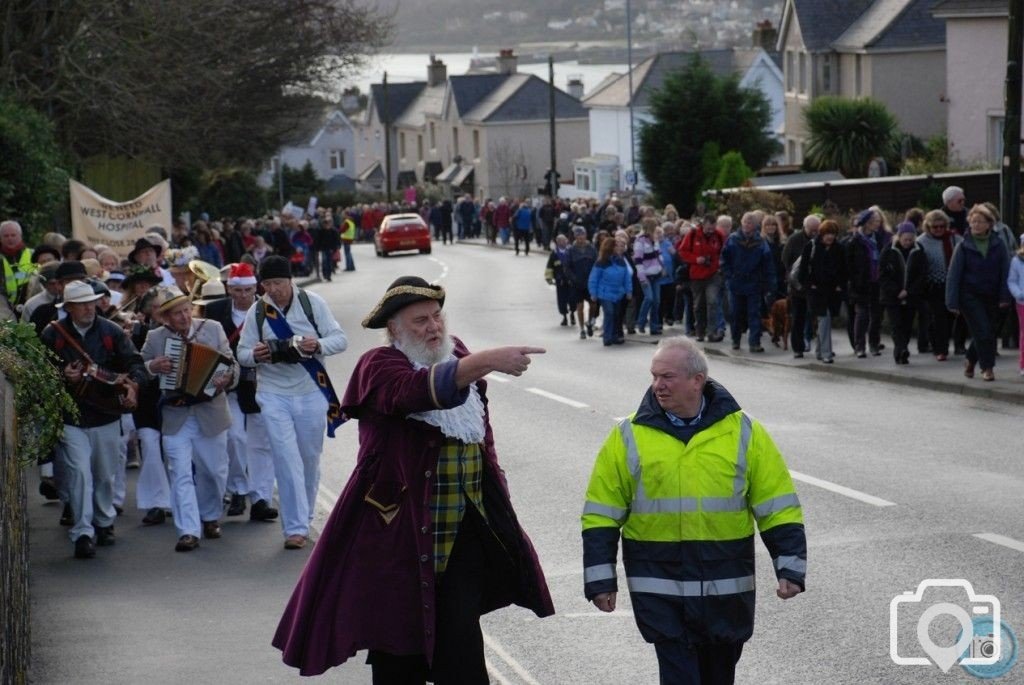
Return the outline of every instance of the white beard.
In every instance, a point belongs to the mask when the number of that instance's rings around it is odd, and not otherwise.
[[[429,348],[426,344],[410,339],[403,331],[396,336],[393,344],[395,348],[402,352],[416,365],[428,366],[448,360],[452,355],[454,348],[454,341],[451,336],[444,334],[440,345],[434,349]]]

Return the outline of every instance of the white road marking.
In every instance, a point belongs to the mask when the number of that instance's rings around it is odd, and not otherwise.
[[[511,681],[505,678],[503,674],[497,670],[491,662],[485,659],[485,664],[490,677],[493,678],[492,682],[498,685],[513,685]]]
[[[824,489],[840,494],[865,503],[880,507],[896,506],[896,503],[889,501],[837,484],[791,470],[790,473],[793,479],[823,488]]]
[[[992,533],[973,534],[974,537],[999,545],[1012,549],[1019,552],[1024,552],[1024,542],[1019,541],[1008,537]]]
[[[600,618],[633,618],[633,613],[629,611],[621,611],[617,610],[612,612],[604,612],[596,610],[594,612],[578,613],[565,613],[560,615],[565,618],[585,618],[589,619]]]
[[[507,383],[511,382],[511,379],[500,376],[493,374],[487,374],[485,377],[489,382]]]
[[[449,268],[447,264],[443,261],[437,258],[433,257],[427,258],[439,265],[442,269],[441,275],[436,279],[435,278],[435,283],[444,279],[448,276],[449,272]]]
[[[529,685],[540,685],[522,665],[503,649],[501,645],[498,643],[486,633],[482,633],[485,645],[489,648],[503,660],[521,679]]]
[[[526,391],[567,405],[579,409],[586,408],[590,405],[580,402],[537,388],[526,388]]]

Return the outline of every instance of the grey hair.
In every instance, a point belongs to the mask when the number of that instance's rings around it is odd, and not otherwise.
[[[819,226],[821,222],[821,217],[816,214],[809,214],[804,218],[803,222],[803,226],[805,229],[809,228],[810,224],[816,222]]]
[[[947,204],[958,196],[964,196],[965,194],[963,188],[956,186],[949,186],[942,192],[942,200],[944,204]]]
[[[698,374],[703,374],[706,378],[708,374],[708,363],[706,355],[693,339],[686,336],[679,335],[660,339],[656,350],[669,349],[682,350],[685,354],[685,361],[682,368],[690,379]]]
[[[4,220],[0,225],[0,230],[3,230],[5,228],[14,228],[17,232],[19,236],[23,236],[21,225],[17,221],[11,220]]]
[[[733,220],[731,216],[726,214],[722,214],[717,217],[716,221],[716,225],[720,225],[727,226],[731,229],[733,225]]]

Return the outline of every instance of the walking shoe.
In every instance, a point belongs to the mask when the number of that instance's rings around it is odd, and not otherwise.
[[[981,371],[981,376],[983,381],[995,381],[994,373],[992,369],[985,369]]]
[[[795,352],[792,356],[796,359],[802,359],[805,355],[801,352]]]
[[[132,470],[140,468],[140,461],[139,444],[137,440],[131,440],[128,444],[127,458],[125,468]]]
[[[708,341],[714,343],[721,342],[724,338],[724,333],[717,333],[713,335],[709,335]]]
[[[871,356],[879,356],[881,355],[881,351],[884,347],[880,345],[877,347],[870,348],[870,352]]]
[[[189,552],[199,547],[199,540],[196,536],[190,535],[183,535],[178,540],[175,547],[175,551],[180,552]]]
[[[826,364],[833,364],[834,362],[833,358],[830,358],[832,357],[821,360]]]
[[[587,338],[587,334],[585,330],[581,330],[579,335],[580,339],[586,340],[585,339]]]
[[[219,539],[222,535],[220,526],[217,521],[204,521],[202,523],[203,537],[210,539]]]
[[[856,353],[856,357],[860,359],[863,359],[867,357],[867,355],[864,350],[857,350]]]
[[[637,331],[636,330],[636,329],[632,327],[628,327],[626,332],[631,335],[635,335]]]
[[[59,494],[54,479],[50,477],[44,477],[40,479],[39,488],[39,494],[48,500],[53,501],[59,499]]]
[[[936,361],[940,362],[944,362],[948,360],[948,355],[946,354],[936,354],[935,357]]]
[[[705,341],[705,337],[703,335],[699,335],[696,337],[696,341],[699,342],[703,342]]]
[[[574,312],[570,312],[570,324],[574,326],[576,325],[576,317]]]
[[[238,516],[244,514],[246,507],[246,503],[245,496],[237,493],[232,493],[229,506],[226,512],[228,516]]]
[[[164,510],[158,507],[155,507],[148,510],[142,520],[143,525],[148,526],[163,524],[166,519],[166,514]]]
[[[295,550],[304,548],[308,539],[305,536],[296,534],[297,535],[291,535],[287,537],[284,543],[284,548],[290,550]]]
[[[594,332],[594,319],[589,319],[586,325],[586,331],[587,337],[592,337]]]
[[[250,521],[262,521],[267,522],[275,520],[278,516],[278,510],[270,506],[266,500],[261,499],[253,504],[250,511]]]
[[[98,546],[110,546],[114,545],[116,541],[114,533],[114,527],[113,525],[106,527],[96,527],[96,540],[95,544]]]
[[[738,342],[733,342],[731,346],[732,350],[736,351],[740,350],[740,343]]]
[[[563,315],[562,320],[561,318],[560,326],[568,326],[568,321],[567,317]]]
[[[635,330],[635,333],[641,334],[645,334],[646,330],[644,326],[637,326]]]
[[[754,353],[762,353],[766,350],[763,346],[759,345],[751,347],[750,348],[749,352]]]
[[[968,359],[965,363],[965,368],[964,373],[965,377],[970,378],[974,377],[975,368],[975,364]]]
[[[63,508],[61,516],[59,520],[59,525],[67,527],[72,526],[74,522],[73,515],[70,505],[66,503]]]
[[[87,535],[82,535],[74,542],[74,557],[81,559],[94,558],[96,553],[95,545],[91,537]]]

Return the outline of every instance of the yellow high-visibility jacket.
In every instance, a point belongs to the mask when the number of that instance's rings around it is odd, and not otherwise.
[[[627,581],[640,633],[649,641],[684,639],[693,644],[746,641],[752,635],[754,606],[754,544],[755,522],[772,557],[777,576],[803,587],[806,568],[806,542],[800,504],[783,458],[763,426],[743,413],[733,398],[723,387],[710,379],[705,387],[703,412],[695,426],[683,427],[672,424],[649,390],[639,410],[612,430],[599,453],[589,483],[582,517],[586,598],[617,590],[616,563],[620,530]]]

